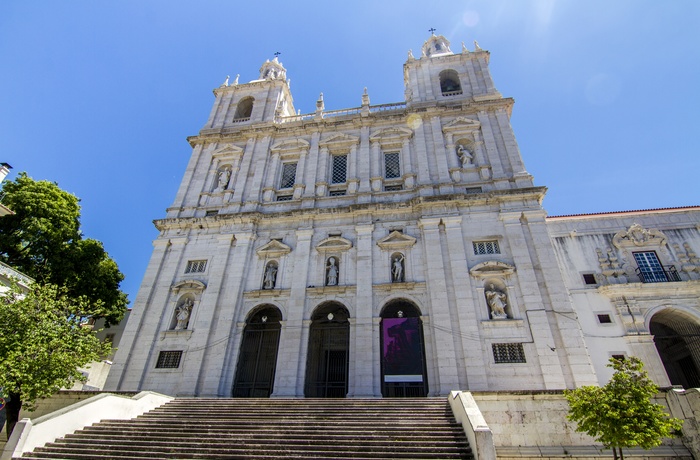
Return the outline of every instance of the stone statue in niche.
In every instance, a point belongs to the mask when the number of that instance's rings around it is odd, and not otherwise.
[[[338,268],[336,259],[333,257],[329,257],[326,267],[326,286],[334,286],[338,284]]]
[[[174,330],[182,330],[187,329],[191,313],[193,306],[193,301],[188,298],[176,309],[176,318],[177,322]]]
[[[507,306],[507,296],[506,294],[495,289],[494,285],[490,284],[488,288],[485,292],[486,299],[491,311],[491,319],[507,319],[507,314],[505,310]]]
[[[473,166],[473,156],[471,152],[467,148],[460,144],[457,147],[457,154],[461,162],[462,168]]]
[[[230,179],[231,173],[230,169],[226,168],[226,169],[221,170],[218,175],[218,184],[217,191],[221,191],[225,190],[228,185]]]
[[[277,270],[278,272],[277,266],[273,263],[269,263],[266,268],[264,278],[263,285],[263,289],[269,290],[274,289],[276,282]]]
[[[392,261],[392,266],[391,270],[392,276],[392,282],[397,283],[403,282],[405,278],[404,277],[404,262],[405,258],[404,258],[403,254],[397,254]]]

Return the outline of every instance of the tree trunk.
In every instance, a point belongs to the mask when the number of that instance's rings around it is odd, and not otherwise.
[[[6,432],[8,441],[15,426],[18,421],[22,403],[19,394],[10,393],[6,403],[5,412],[6,410]]]
[[[614,460],[618,460],[617,449],[616,447],[612,447],[613,454],[614,456]]]
[[[620,457],[621,460],[624,460],[624,456],[622,450],[622,448],[621,447],[617,448],[619,449]]]

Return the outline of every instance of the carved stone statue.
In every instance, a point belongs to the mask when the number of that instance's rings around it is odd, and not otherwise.
[[[405,258],[404,258],[403,254],[399,254],[392,260],[392,270],[391,268],[392,276],[392,282],[398,283],[404,281],[404,262]]]
[[[225,190],[228,185],[230,179],[231,173],[230,169],[227,168],[220,171],[218,177],[218,185],[217,190],[221,191]]]
[[[174,330],[182,330],[187,329],[188,324],[191,312],[193,306],[193,302],[191,299],[187,299],[176,309],[176,315],[177,323]]]
[[[489,306],[491,311],[491,315],[492,319],[507,319],[507,314],[505,310],[507,304],[507,298],[506,294],[495,289],[494,285],[490,283],[488,290],[485,291],[485,295]]]
[[[336,259],[333,257],[329,257],[326,267],[326,286],[334,286],[338,284],[338,269]]]
[[[457,147],[457,154],[461,162],[463,168],[473,165],[473,156],[468,149],[463,146],[460,143]]]
[[[263,287],[265,289],[274,289],[276,282],[277,268],[273,262],[267,265],[264,278]]]

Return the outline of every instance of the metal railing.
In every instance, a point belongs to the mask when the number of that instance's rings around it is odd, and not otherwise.
[[[658,268],[648,269],[643,270],[638,267],[635,271],[642,283],[676,282],[682,281],[674,265],[668,265],[666,266],[662,266]]]
[[[330,118],[344,116],[350,116],[361,115],[364,107],[354,107],[356,108],[351,108],[320,112],[322,118]],[[368,106],[370,113],[380,113],[405,109],[407,105],[406,102],[400,102],[396,103],[391,103]],[[280,117],[278,119],[279,123],[298,122],[296,121],[312,120],[316,118],[318,114],[316,112],[312,113]]]

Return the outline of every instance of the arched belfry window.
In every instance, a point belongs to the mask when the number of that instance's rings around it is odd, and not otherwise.
[[[244,98],[238,103],[234,117],[234,120],[238,120],[243,121],[250,119],[252,113],[254,98],[250,97]]]
[[[440,85],[441,91],[443,96],[449,96],[458,95],[462,94],[462,90],[460,82],[459,77],[456,71],[450,69],[442,71],[439,76],[440,80]]]

